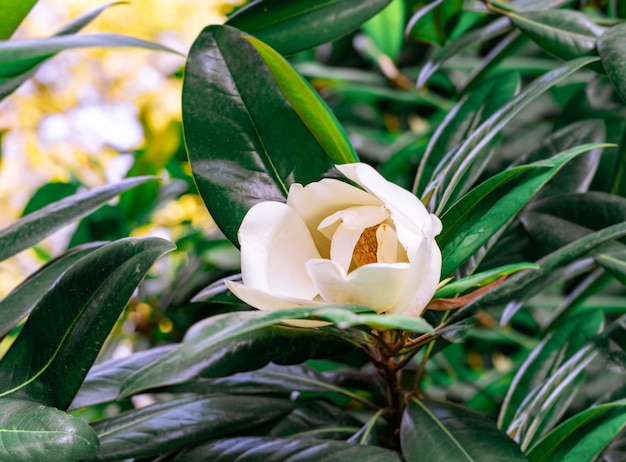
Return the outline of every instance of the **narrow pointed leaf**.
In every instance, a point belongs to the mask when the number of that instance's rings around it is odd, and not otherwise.
[[[256,0],[238,11],[227,20],[226,24],[237,28],[253,35],[284,55],[292,54],[345,36],[387,6],[391,0],[325,0],[312,2],[308,0],[293,0],[286,2],[279,0]]]
[[[0,396],[19,396],[62,409],[66,409],[74,397],[106,338],[135,289],[153,263],[163,254],[173,249],[173,244],[158,238],[136,239],[128,238],[106,245],[84,257],[66,271],[33,311],[18,337],[0,363]]]
[[[589,55],[596,55],[596,40],[606,29],[594,23],[590,17],[580,12],[575,11],[554,9],[554,10],[520,12],[507,15],[514,25],[548,53],[565,60],[569,60]]]
[[[99,444],[98,437],[92,428],[85,422],[77,417],[69,415],[55,408],[43,406],[31,401],[4,398],[0,400],[0,446],[2,450],[2,459],[13,462],[37,462],[47,460],[63,461],[70,460],[85,456],[95,450]]]
[[[390,57],[394,62],[397,61],[399,54],[402,48],[404,36],[403,31],[405,23],[405,5],[404,0],[392,0],[384,9],[362,25],[362,30],[386,56]]]
[[[256,396],[231,396],[223,394],[188,397],[146,407],[93,423],[92,425],[100,440],[100,447],[93,453],[81,460],[88,461],[117,460],[121,459],[149,457],[182,449],[207,440],[232,435],[246,434],[255,428],[289,413],[294,407],[294,403],[289,400]]]
[[[61,256],[49,262],[36,272],[32,274],[3,299],[0,302],[0,338],[8,333],[24,317],[30,312],[58,278],[79,259],[103,245],[100,243],[93,243],[72,249]]]
[[[2,20],[0,23],[0,40],[8,40],[37,2],[37,0],[3,0],[3,1],[0,7],[0,14],[2,14]]]
[[[187,449],[175,457],[172,462],[190,462],[200,460],[211,460],[217,462],[224,462],[236,460],[255,460],[273,462],[331,462],[338,461],[401,462],[401,457],[393,451],[373,446],[364,446],[337,441],[333,441],[314,439],[306,439],[259,437],[241,437],[224,439],[208,442],[194,448]]]
[[[450,23],[454,17],[462,11],[463,7],[463,0],[437,0],[421,7],[413,16],[410,20],[406,28],[406,32],[407,36],[413,39],[441,46],[445,44],[451,31]]]
[[[345,131],[327,105],[307,81],[303,79],[283,57],[264,43],[253,37],[245,37],[256,49],[262,57],[284,96],[331,160],[336,164],[359,162],[359,159]]]
[[[612,403],[598,405],[577,414],[573,416],[554,429],[533,446],[527,453],[530,462],[576,462],[584,460],[595,460],[600,454],[626,427],[626,403],[620,401]]]
[[[86,216],[123,192],[146,182],[157,180],[153,177],[137,177],[124,180],[116,184],[103,186],[62,199],[26,216],[4,229],[0,231],[0,261],[5,259],[35,244],[64,226]]]
[[[515,443],[497,428],[494,421],[473,411],[456,405],[412,398],[403,415],[400,435],[403,457],[408,461],[422,460],[432,462],[464,461],[479,462],[523,461],[527,460]]]
[[[289,187],[294,182],[305,184],[318,180],[333,166],[328,156],[283,94],[263,58],[252,44],[243,38],[244,33],[228,26],[210,26],[203,31],[192,46],[187,63],[183,88],[183,119],[186,142],[193,173],[199,190],[213,218],[230,241],[237,244],[237,231],[245,213],[252,205],[265,200],[285,201]]]

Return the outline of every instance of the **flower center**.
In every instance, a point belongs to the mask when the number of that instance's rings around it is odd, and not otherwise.
[[[377,230],[380,225],[376,225],[364,229],[355,246],[353,251],[352,258],[354,263],[357,268],[367,264],[378,262],[377,255],[378,247]]]

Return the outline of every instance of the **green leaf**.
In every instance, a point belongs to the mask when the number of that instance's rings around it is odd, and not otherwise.
[[[283,354],[286,363],[295,363],[302,362],[315,354],[316,350],[315,345],[325,351],[324,343],[329,342],[334,352],[338,354],[352,348],[348,343],[341,349],[342,338],[336,338],[334,332],[318,331],[311,331],[300,328],[282,328],[263,329],[284,320],[313,318],[327,320],[320,314],[328,307],[316,308],[305,307],[273,311],[234,312],[211,317],[192,326],[189,330],[181,347],[157,361],[139,370],[129,377],[122,387],[120,396],[127,396],[149,388],[186,382],[202,375],[217,377],[262,367],[270,360],[281,361],[275,356]],[[303,349],[298,348],[298,342],[302,342]],[[364,310],[355,306],[353,310]]]
[[[0,3],[0,15],[2,15],[2,20],[0,23],[0,40],[8,40],[37,2],[37,0],[2,0]]]
[[[498,420],[498,427],[517,437],[523,436],[531,420],[534,416],[526,413],[528,409],[525,400],[533,394],[533,390],[541,387],[558,369],[590,340],[598,334],[603,326],[604,317],[602,313],[598,311],[594,314],[580,315],[572,319],[544,338],[528,356],[515,375],[500,409]],[[567,395],[561,398],[567,400]]]
[[[189,462],[201,460],[219,460],[223,461],[240,460],[282,462],[333,462],[337,461],[402,462],[397,452],[373,446],[364,446],[342,442],[314,439],[305,439],[258,437],[240,437],[212,441],[193,448],[186,449],[174,458],[171,462]]]
[[[556,9],[552,10],[511,13],[507,15],[514,25],[538,45],[547,52],[561,59],[570,60],[583,56],[596,55],[596,39],[604,33],[605,28],[594,23],[589,16],[577,11]]]
[[[153,263],[163,254],[173,249],[173,244],[158,238],[136,239],[129,238],[105,245],[81,259],[65,272],[53,287],[41,300],[33,311],[18,337],[0,362],[0,396],[10,395],[24,397],[43,404],[65,409],[69,406],[111,329],[137,286]]]
[[[98,448],[99,442],[95,432],[88,424],[80,419],[53,408],[40,405],[31,401],[3,398],[0,401],[0,445],[2,449],[2,459],[13,462],[36,462],[48,460],[66,461],[85,456]]]
[[[256,49],[262,57],[284,96],[328,156],[336,164],[359,162],[359,159],[345,131],[327,105],[307,81],[302,78],[284,58],[268,46],[256,38],[249,36],[245,37]]]
[[[198,189],[215,221],[230,241],[237,244],[237,230],[247,210],[256,203],[268,200],[285,201],[291,183],[307,184],[318,180],[333,166],[321,146],[285,97],[262,57],[250,42],[242,37],[243,33],[230,27],[210,26],[203,31],[192,46],[188,59],[183,87],[183,122],[189,157]]]
[[[447,162],[445,170],[440,174],[435,192],[435,199],[437,214],[442,214],[446,209],[449,202],[457,198],[471,187],[471,183],[461,183],[467,172],[481,152],[510,120],[514,117],[532,101],[557,83],[583,67],[598,60],[593,57],[587,57],[574,60],[552,71],[545,74],[531,83],[514,98],[480,125],[455,152],[453,157]]]
[[[554,429],[533,446],[527,453],[530,462],[576,462],[584,460],[595,460],[600,454],[626,426],[626,403],[619,401],[611,403],[602,404],[583,411],[573,416]]]
[[[597,47],[603,68],[616,89],[617,93],[621,96],[622,100],[626,101],[626,64],[623,58],[626,52],[626,24],[623,23],[610,28],[598,38]]]
[[[250,432],[256,427],[288,414],[294,407],[294,403],[289,400],[257,396],[231,396],[223,394],[188,397],[150,406],[127,412],[118,416],[93,423],[92,425],[100,440],[100,447],[93,453],[81,460],[94,461],[149,457],[168,452],[179,450],[210,439]]]
[[[374,42],[378,49],[394,61],[397,61],[399,55],[403,44],[403,30],[405,22],[405,9],[404,0],[392,0],[384,9],[362,25],[363,32]]]
[[[502,73],[494,78],[488,79],[483,82],[474,90],[465,96],[449,111],[444,119],[439,125],[430,139],[428,146],[420,162],[413,189],[417,194],[421,196],[428,181],[436,173],[436,169],[445,167],[446,163],[442,160],[461,144],[477,127],[514,97],[520,87],[520,77],[518,72]]]
[[[581,153],[606,145],[588,144],[570,149],[550,159],[504,171],[481,184],[465,195],[442,216],[443,230],[437,239],[442,251],[443,264],[441,276],[446,277],[467,260],[483,245],[510,222],[546,182],[551,178],[569,161]]]
[[[482,462],[523,461],[527,460],[514,442],[498,430],[493,420],[467,409],[451,404],[422,400],[414,398],[409,402],[403,417],[400,435],[403,457],[408,461],[418,461],[422,460],[430,462],[469,461]]]
[[[508,276],[523,270],[528,270],[539,269],[540,267],[533,263],[516,263],[502,266],[460,279],[449,283],[437,290],[432,298],[449,298],[457,296],[470,289],[486,285],[498,279],[503,276]]]
[[[57,258],[52,260],[36,272],[32,274],[5,297],[0,303],[0,338],[8,333],[23,318],[31,311],[59,277],[78,260],[103,245],[99,242],[74,248]]]
[[[450,317],[448,322],[452,323],[468,316],[468,314],[481,307],[513,300],[519,297],[529,297],[542,289],[547,285],[553,282],[548,276],[567,265],[586,255],[595,248],[609,241],[626,236],[626,223],[621,223],[600,230],[577,240],[547,255],[536,262],[540,266],[540,270],[532,270],[522,271],[513,275],[500,285],[470,304],[460,309]],[[502,314],[501,325],[506,324],[520,307],[518,303],[514,308]]]
[[[292,54],[345,36],[387,6],[392,0],[324,0],[312,2],[308,0],[293,0],[286,2],[279,0],[257,0],[239,10],[227,20],[226,24],[237,28],[253,35],[284,55]]]
[[[74,195],[53,203],[41,209],[22,218],[0,232],[0,261],[14,255],[38,242],[68,224],[86,216],[123,192],[146,182],[157,180],[153,177],[136,177],[127,179],[113,185],[107,185]]]
[[[463,0],[437,0],[421,7],[411,18],[406,28],[408,36],[413,39],[436,45],[443,46],[446,42],[451,31],[451,25],[452,21],[463,9]]]
[[[127,357],[116,359],[112,359],[94,366],[90,370],[73,400],[69,410],[90,406],[116,400],[118,396],[122,384],[126,379],[130,375],[135,371],[155,361],[178,347],[177,343],[153,348],[135,353]]]

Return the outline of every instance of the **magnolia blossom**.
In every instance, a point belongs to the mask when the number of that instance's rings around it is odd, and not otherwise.
[[[442,229],[441,220],[428,212],[419,199],[409,192],[385,179],[367,164],[356,163],[336,166],[340,172],[362,188],[334,179],[326,179],[303,186],[297,183],[291,186],[286,203],[272,201],[257,203],[246,213],[238,233],[241,250],[242,284],[227,281],[229,289],[245,303],[262,310],[271,310],[305,306],[351,303],[369,307],[378,313],[389,313],[419,316],[431,299],[439,283],[441,268],[441,254],[434,238]]]

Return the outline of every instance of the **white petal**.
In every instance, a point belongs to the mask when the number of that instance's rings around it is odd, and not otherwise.
[[[336,263],[329,260],[318,259],[307,262],[307,268],[322,298],[328,303],[351,303],[363,305],[371,308],[378,313],[383,313],[393,308],[403,293],[410,272],[408,263],[383,264],[376,263],[363,266],[346,275],[345,271]]]
[[[308,227],[311,234],[321,255],[325,258],[329,257],[330,242],[318,230],[319,224],[327,217],[340,210],[359,205],[374,205],[379,206],[383,203],[374,196],[354,186],[335,179],[325,179],[303,186],[299,184],[292,184],[289,191],[287,202],[301,216]]]
[[[405,293],[391,313],[399,314],[403,314],[416,317],[422,314],[426,306],[432,298],[436,290],[440,280],[442,259],[440,250],[434,239],[424,239],[416,249],[409,254],[410,266],[411,268]]]
[[[396,233],[391,226],[384,223],[376,229],[377,245],[377,261],[380,263],[394,263],[398,261],[398,249],[399,245]]]
[[[366,228],[377,225],[381,223],[389,218],[389,213],[383,206],[357,206],[341,210],[327,217],[320,223],[319,228],[328,238],[332,238],[332,234],[326,231],[334,224],[339,221],[347,228],[357,230],[363,230]]]
[[[425,224],[431,225],[430,215],[420,200],[412,193],[382,177],[373,167],[363,163],[347,164],[336,166],[344,175],[384,202],[398,228],[403,228],[415,232],[424,228]],[[399,240],[406,246],[406,241],[410,236],[399,229],[397,231]]]
[[[304,299],[313,299],[317,292],[305,268],[305,264],[309,259],[320,257],[308,230],[304,222],[293,209],[284,203],[268,201],[257,204],[251,208],[245,216],[238,234],[241,250],[241,261],[242,279],[246,286],[279,296],[296,297]]]
[[[331,260],[337,263],[347,272],[351,265],[354,249],[363,231],[362,229],[353,229],[340,225],[334,233],[331,243],[330,256]]]

